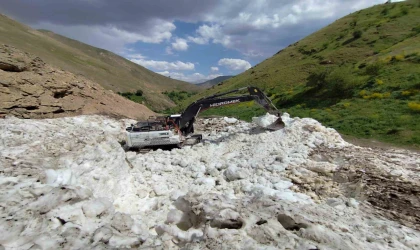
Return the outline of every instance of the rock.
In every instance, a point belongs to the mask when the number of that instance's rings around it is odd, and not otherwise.
[[[128,117],[138,119],[145,118],[155,114],[142,105],[130,101],[112,92],[104,89],[96,83],[90,81],[84,78],[62,70],[58,70],[45,63],[39,58],[23,52],[13,47],[5,45],[0,45],[0,100],[0,114],[9,114],[21,118],[46,118],[61,117],[80,114],[105,114]]]
[[[329,60],[324,60],[320,62],[321,65],[334,64],[333,61]]]

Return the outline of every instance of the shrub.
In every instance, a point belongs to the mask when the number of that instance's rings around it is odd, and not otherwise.
[[[404,7],[401,8],[400,15],[403,16],[408,14],[409,13],[409,9],[408,8],[404,6]]]
[[[414,111],[419,112],[420,112],[420,103],[413,102],[409,102],[408,105],[409,108]]]
[[[416,35],[420,33],[420,25],[417,26],[413,28],[412,29],[413,35]]]
[[[337,97],[343,98],[352,96],[355,88],[359,87],[361,84],[360,78],[354,75],[350,68],[340,67],[328,74],[326,78],[326,87],[331,91],[335,93],[333,94]]]
[[[357,24],[357,19],[356,21],[355,19],[350,22],[350,27],[354,28]]]
[[[408,96],[412,95],[412,92],[410,91],[402,91],[402,95],[404,96]]]
[[[139,90],[136,91],[135,95],[138,96],[143,96],[143,91],[139,89]]]
[[[353,37],[354,39],[358,39],[361,38],[363,32],[361,30],[357,30],[353,32]]]
[[[403,55],[397,55],[393,58],[395,58],[395,60],[400,61],[404,60],[405,56]]]
[[[383,65],[379,63],[376,63],[372,64],[368,64],[370,65],[366,66],[365,73],[367,75],[375,76],[379,75],[380,71],[383,66]]]
[[[383,94],[379,93],[372,93],[374,94],[370,95],[370,99],[382,99],[383,98]]]
[[[383,62],[388,63],[392,61],[393,57],[394,56],[388,56],[384,58],[383,61]]]
[[[381,85],[383,84],[383,81],[379,79],[375,79],[376,83],[376,84]]]
[[[389,11],[388,8],[385,7],[381,12],[381,14],[385,16],[388,15]]]
[[[307,77],[307,81],[306,86],[309,87],[321,88],[325,86],[326,82],[326,78],[328,74],[329,73],[325,70],[319,70],[314,72],[313,72]]]
[[[389,98],[391,95],[391,93],[387,92],[385,93],[374,93],[370,95],[367,95],[363,96],[363,99],[378,99]]]

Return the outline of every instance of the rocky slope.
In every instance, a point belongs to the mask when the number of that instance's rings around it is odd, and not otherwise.
[[[58,69],[47,64],[40,58],[21,51],[11,46],[5,45],[0,45],[0,115],[4,115],[8,114],[23,118],[46,118],[85,114],[103,114],[135,118],[145,118],[155,113],[143,105],[132,102],[108,90],[103,89],[100,85],[80,76]]]
[[[0,13],[0,44],[7,44],[12,45],[18,49],[35,55],[42,58],[44,62],[77,75],[82,75],[87,79],[97,83],[107,90],[112,90],[115,92],[135,92],[140,89],[144,92],[143,96],[147,105],[155,110],[162,110],[176,105],[165,95],[161,93],[165,91],[200,91],[199,87],[193,84],[177,80],[158,74],[139,65],[123,57],[106,50],[95,47],[54,33],[46,30],[37,30],[16,21]]]
[[[198,121],[196,129],[203,131],[204,141],[194,146],[170,151],[155,150],[145,153],[125,152],[120,143],[124,138],[125,127],[131,120],[117,120],[99,116],[83,116],[37,120],[9,118],[0,120],[0,165],[4,167],[0,173],[0,245],[6,249],[111,249],[131,247],[141,249],[383,249],[420,249],[419,215],[420,155],[406,151],[391,150],[379,151],[354,146],[344,141],[335,130],[323,126],[313,119],[292,118],[284,113],[285,129],[273,132],[265,131],[255,125],[233,119],[216,118]]]

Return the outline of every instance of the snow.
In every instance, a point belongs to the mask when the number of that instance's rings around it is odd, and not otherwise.
[[[0,207],[0,245],[6,249],[56,249],[123,248],[132,247],[170,249],[316,249],[420,249],[420,232],[375,214],[370,206],[359,195],[357,187],[351,196],[342,191],[334,180],[349,179],[339,173],[350,165],[353,157],[332,158],[332,152],[349,152],[365,150],[345,142],[336,131],[308,118],[291,118],[287,113],[282,116],[286,128],[276,131],[267,131],[261,128],[271,124],[277,117],[267,114],[248,123],[231,118],[214,118],[203,120],[204,141],[194,146],[169,151],[157,150],[145,153],[125,152],[120,143],[124,138],[125,126],[135,122],[130,120],[116,120],[102,116],[84,116],[39,120],[23,120],[10,117],[0,120]],[[386,153],[387,162],[376,157],[372,164],[396,178],[417,179],[416,170],[420,163],[416,155]]]
[[[266,115],[259,117],[253,117],[252,121],[256,124],[261,127],[267,127],[275,122],[278,118],[277,116],[267,113]]]

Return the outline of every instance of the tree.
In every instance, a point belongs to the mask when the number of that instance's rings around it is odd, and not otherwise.
[[[138,96],[142,96],[143,95],[143,91],[139,89],[139,90],[136,91],[135,95]]]
[[[362,35],[362,31],[361,30],[357,30],[353,32],[353,38],[356,39],[360,38]]]

